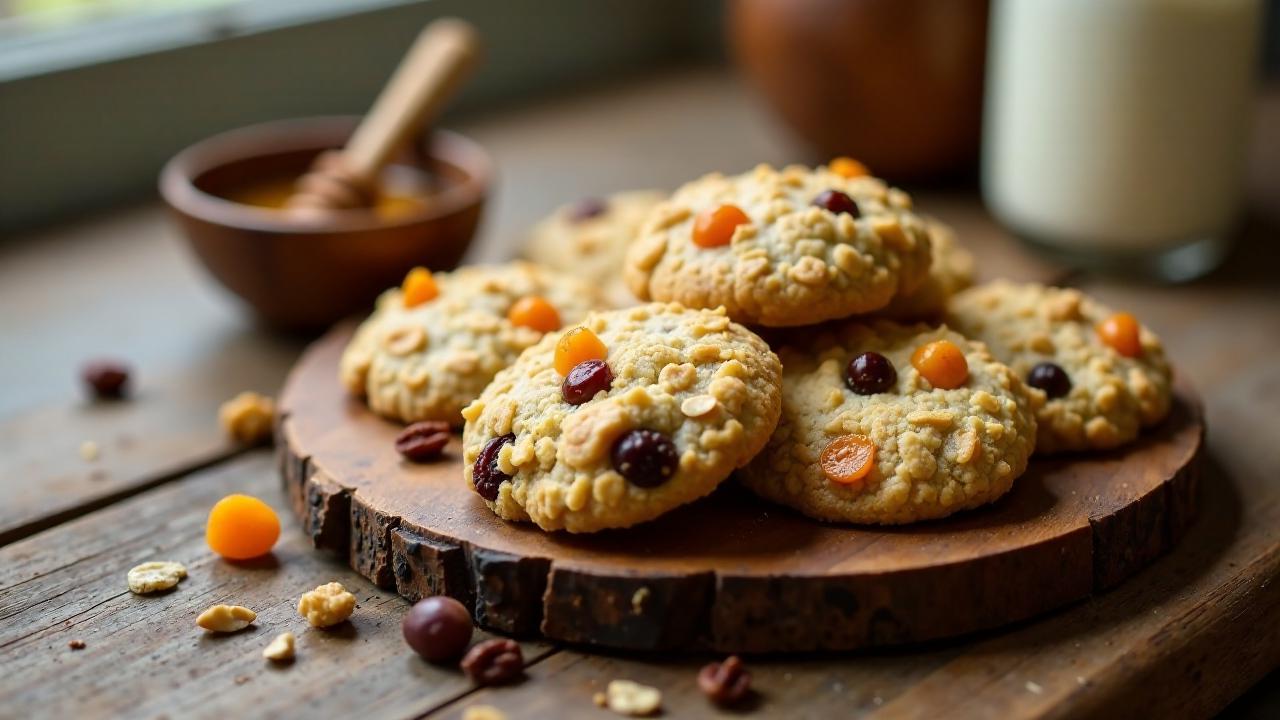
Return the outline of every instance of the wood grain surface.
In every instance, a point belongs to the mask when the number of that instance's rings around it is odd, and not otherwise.
[[[1034,461],[1005,498],[991,506],[940,521],[896,528],[873,528],[819,523],[754,497],[731,483],[711,496],[635,528],[584,535],[543,532],[531,524],[509,523],[496,517],[463,481],[456,438],[437,463],[406,463],[392,447],[399,425],[381,419],[348,396],[338,380],[338,363],[353,329],[343,325],[306,351],[281,392],[278,437],[284,480],[295,510],[319,546],[335,551],[371,581],[416,600],[426,592],[446,592],[471,605],[478,623],[504,632],[541,635],[561,641],[635,650],[704,649],[737,652],[834,650],[907,643],[958,635],[1022,620],[1116,585],[1172,547],[1194,516],[1202,435],[1199,403],[1183,384],[1169,420],[1122,452]]]
[[[1037,260],[986,215],[972,189],[910,189],[921,207],[953,224],[980,259],[980,276],[1072,281],[1120,309],[1131,310],[1160,334],[1182,373],[1202,391],[1208,428],[1199,517],[1172,551],[1127,582],[1036,620],[951,640],[897,648],[786,657],[747,656],[760,696],[739,711],[719,711],[695,688],[694,672],[713,656],[588,652],[573,646],[526,650],[532,662],[525,683],[479,690],[454,673],[424,665],[389,630],[407,605],[309,544],[305,529],[292,527],[273,463],[258,451],[242,459],[225,445],[212,415],[216,403],[176,389],[208,384],[207,397],[278,388],[302,344],[262,332],[192,263],[159,208],[150,204],[3,240],[0,252],[0,438],[22,437],[0,451],[0,511],[33,500],[0,550],[0,717],[188,717],[310,717],[360,713],[364,718],[456,717],[479,703],[501,707],[511,717],[609,718],[590,696],[614,678],[629,678],[661,688],[665,717],[1207,717],[1253,687],[1231,714],[1275,718],[1280,699],[1263,678],[1280,665],[1280,453],[1275,431],[1280,402],[1280,287],[1273,279],[1280,254],[1275,205],[1258,206],[1229,264],[1208,278],[1179,287],[1158,287],[1070,274]],[[738,170],[758,161],[814,160],[767,122],[735,81],[720,71],[682,71],[589,92],[563,95],[468,119],[460,129],[488,146],[501,168],[501,181],[472,260],[508,258],[531,222],[561,202],[629,187],[668,187],[710,169]],[[209,503],[234,489],[260,493],[287,520],[274,570],[226,565],[208,555],[199,536]],[[300,636],[301,657],[281,672],[259,665],[269,623],[291,620],[288,600],[316,579],[339,579],[356,593],[373,629],[357,618],[355,639]],[[105,353],[134,362],[144,391],[137,406],[101,409],[84,402],[75,373],[80,362]],[[191,625],[196,596],[243,600],[263,612],[263,630],[206,644]],[[190,561],[194,573],[173,593],[128,606],[122,572],[159,551]],[[1263,121],[1253,159],[1257,204],[1280,196],[1273,151],[1280,146],[1280,124]],[[109,490],[57,478],[83,469],[75,449],[87,438],[103,445],[99,466],[121,484]],[[456,566],[457,553],[392,530],[392,548],[415,548],[421,567]],[[117,447],[116,421],[137,414],[138,441],[125,453]],[[1271,90],[1259,119],[1277,117],[1280,93]],[[72,633],[89,643],[81,652],[66,648]],[[335,517],[317,530],[340,534]],[[171,429],[183,442],[160,442]]]

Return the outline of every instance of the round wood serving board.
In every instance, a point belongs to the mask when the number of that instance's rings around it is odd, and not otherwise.
[[[392,446],[400,427],[375,416],[345,394],[337,379],[338,360],[351,331],[349,326],[336,329],[309,349],[286,381],[277,431],[282,473],[294,509],[316,545],[346,555],[356,571],[412,600],[443,592],[464,602],[481,625],[502,632],[617,648],[754,652],[841,649],[919,641],[975,631],[1025,619],[1116,585],[1170,548],[1194,516],[1203,424],[1195,394],[1181,385],[1171,418],[1123,452],[1033,462],[1009,494],[993,505],[938,521],[892,529],[822,524],[755,498],[729,481],[711,496],[636,528],[579,536],[501,521],[463,482],[456,438],[439,461],[421,466],[402,461]]]

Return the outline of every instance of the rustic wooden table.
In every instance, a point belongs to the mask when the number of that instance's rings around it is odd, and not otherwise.
[[[217,405],[244,388],[275,393],[303,343],[261,331],[195,266],[157,205],[145,205],[0,245],[0,587],[0,717],[269,716],[460,717],[467,707],[486,703],[520,717],[608,717],[590,698],[612,678],[629,678],[661,688],[667,717],[719,716],[698,692],[694,677],[706,657],[620,656],[527,642],[528,679],[512,688],[476,689],[455,669],[430,666],[411,654],[398,635],[405,602],[310,546],[288,513],[270,450],[242,451],[225,442],[216,422]],[[890,651],[788,658],[752,658],[759,716],[816,717],[1204,716],[1214,714],[1280,664],[1280,448],[1275,422],[1280,415],[1280,233],[1255,219],[1228,265],[1205,280],[1178,288],[1139,286],[1064,272],[1032,257],[987,217],[971,191],[918,191],[918,205],[952,223],[981,259],[981,275],[1071,282],[1139,315],[1162,335],[1173,357],[1205,397],[1209,429],[1201,517],[1173,553],[1111,592],[1035,621],[961,640]],[[634,186],[671,186],[706,169],[803,158],[757,111],[739,85],[715,71],[663,76],[463,123],[500,161],[501,181],[475,260],[509,256],[529,222],[560,201]],[[212,558],[203,541],[203,519],[214,500],[235,490],[265,497],[287,525],[275,553],[265,561],[233,565]],[[283,668],[265,666],[259,652],[277,626],[299,626],[293,607],[299,592],[335,578],[356,591],[361,604],[351,624],[336,632],[300,631],[298,662]],[[76,375],[80,361],[105,354],[127,358],[136,369],[136,390],[128,402],[97,404],[84,400]],[[124,572],[139,561],[180,559],[192,573],[174,593],[136,597],[124,588]],[[217,601],[250,605],[260,613],[256,628],[225,638],[206,637],[192,624],[196,612]],[[1257,197],[1275,199],[1280,106],[1273,93],[1261,113],[1269,133],[1258,146]],[[89,462],[78,451],[86,439],[98,443],[101,456]]]

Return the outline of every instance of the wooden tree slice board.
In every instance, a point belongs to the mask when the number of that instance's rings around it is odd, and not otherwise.
[[[338,360],[352,329],[341,326],[312,346],[295,367],[283,390],[277,435],[282,474],[295,510],[316,546],[339,552],[365,577],[412,600],[431,594],[449,594],[471,607],[478,624],[503,632],[614,648],[756,652],[844,649],[921,641],[972,632],[1029,618],[1114,586],[1160,556],[1176,542],[1194,516],[1203,426],[1199,402],[1189,388],[1180,384],[1172,417],[1124,451],[1075,458],[1036,460],[1007,496],[990,506],[939,521],[891,529],[822,524],[761,500],[729,482],[711,496],[639,527],[581,536],[545,533],[531,525],[506,523],[493,515],[463,481],[456,438],[439,462],[417,465],[402,461],[392,446],[398,425],[384,421],[347,396],[337,379]]]

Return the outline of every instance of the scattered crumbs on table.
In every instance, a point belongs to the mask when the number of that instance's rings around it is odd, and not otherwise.
[[[99,446],[95,441],[89,440],[84,440],[79,447],[79,453],[82,459],[88,462],[94,461],[98,459],[100,452]]]
[[[68,647],[72,650],[81,650],[86,648],[86,644],[83,640],[79,639],[73,639],[68,642]]]
[[[497,708],[489,705],[474,705],[466,708],[463,713],[462,720],[507,720],[507,715]]]
[[[1043,688],[1038,684],[1032,681],[1027,681],[1025,685],[1026,689],[1030,692],[1038,695],[1043,693]]]

